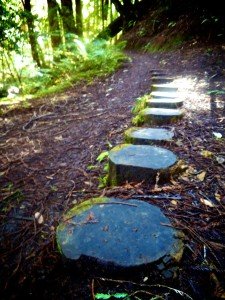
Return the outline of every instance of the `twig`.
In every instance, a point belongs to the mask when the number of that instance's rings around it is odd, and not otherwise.
[[[22,127],[24,131],[25,130],[29,129],[29,127],[33,127],[32,126],[35,121],[48,117],[47,118],[56,115],[52,113],[48,113],[48,114],[38,116],[34,116],[28,121],[30,122],[28,122]]]
[[[176,196],[168,195],[164,194],[166,195],[136,195],[132,196],[135,198],[146,199],[152,199],[150,198],[157,199],[169,199],[182,200],[182,197],[177,195]]]
[[[94,287],[94,279],[92,279],[91,284],[91,289],[92,299],[95,300],[95,296]]]
[[[167,286],[159,284],[148,285],[146,284],[141,284],[131,281],[124,280],[120,280],[104,278],[96,278],[105,282],[112,282],[124,284],[125,283],[131,284],[135,286],[137,286],[149,288],[162,288],[175,292],[175,293],[180,295],[186,298],[183,299],[193,300],[193,298],[186,293],[180,290]]]
[[[12,216],[11,218],[19,220],[32,221],[34,221],[34,218],[32,217],[28,217],[16,216]]]

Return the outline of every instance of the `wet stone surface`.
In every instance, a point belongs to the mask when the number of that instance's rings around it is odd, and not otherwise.
[[[169,83],[173,82],[174,80],[174,78],[166,76],[154,76],[151,78],[151,82],[154,84]]]
[[[153,91],[168,92],[176,92],[178,91],[178,87],[175,85],[170,83],[166,83],[164,84],[154,84],[151,86],[151,90]]]
[[[128,143],[136,144],[147,145],[160,142],[171,141],[175,134],[171,131],[163,128],[143,128],[133,127],[125,131],[125,141]]]
[[[183,117],[183,112],[179,109],[159,108],[146,108],[140,112],[140,115],[144,118],[144,122],[150,125],[157,124],[155,125],[168,124],[175,122]]]
[[[126,182],[139,182],[143,181],[148,182],[155,182],[157,174],[158,172],[160,175],[160,180],[167,180],[174,171],[177,160],[176,155],[172,152],[168,150],[161,147],[142,145],[121,144],[115,147],[109,152],[109,183],[113,186],[122,184]]]
[[[152,98],[146,101],[146,103],[147,107],[160,108],[177,108],[182,106],[184,101],[178,98],[173,99],[171,98]]]
[[[170,224],[169,220],[161,211],[158,207],[136,199],[127,200],[112,198],[95,198],[84,202],[73,209],[65,217],[65,221],[60,224],[57,230],[57,239],[60,250],[63,256],[70,261],[78,261],[84,257],[92,259],[93,267],[99,265],[116,267],[129,268],[155,263],[158,270],[165,269],[167,263],[172,260],[177,260],[182,254],[183,245],[181,241],[178,237],[178,232],[170,226],[163,226],[160,224]]]
[[[150,96],[153,98],[173,98],[173,99],[177,97],[178,97],[178,93],[177,92],[173,92],[159,91],[154,91],[150,93]]]

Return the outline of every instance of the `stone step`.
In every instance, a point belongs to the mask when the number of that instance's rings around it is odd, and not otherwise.
[[[166,124],[170,124],[175,122],[183,117],[183,113],[181,110],[177,109],[156,108],[146,108],[140,112],[140,117],[141,115],[144,119],[144,123],[151,125],[157,125]]]
[[[150,73],[153,74],[165,73],[165,71],[161,69],[152,69],[151,68]]]
[[[171,141],[174,136],[174,132],[163,128],[144,128],[132,127],[125,131],[124,136],[125,134],[125,142],[133,144],[145,145],[165,143]]]
[[[170,108],[172,109],[182,107],[184,101],[178,98],[173,99],[171,98],[152,98],[146,101],[146,103],[147,107],[158,108]]]
[[[155,182],[158,171],[160,174],[160,180],[167,180],[171,174],[175,172],[177,159],[176,155],[170,151],[161,147],[142,145],[123,144],[115,147],[109,152],[109,184],[113,186],[122,184],[127,182],[138,182],[145,181],[146,183],[151,182]]]
[[[151,78],[154,77],[164,77],[162,76],[166,77],[167,76],[166,72],[162,71],[155,71],[157,72],[152,72],[151,74]]]
[[[171,81],[171,84],[174,80],[174,78],[165,76],[155,76],[151,78],[151,83],[153,84],[170,83]]]
[[[134,199],[128,200],[102,197],[87,200],[71,209],[64,217],[64,220],[58,225],[56,237],[59,250],[68,266],[71,265],[71,270],[76,274],[79,269],[91,276],[108,275],[118,275],[122,272],[139,271],[145,271],[150,268],[156,276],[168,278],[173,278],[175,272],[174,268],[178,268],[178,263],[182,257],[184,246],[182,239],[183,234],[173,228],[171,222],[158,207],[141,200]],[[167,223],[167,227],[162,225]]]
[[[158,91],[154,91],[150,93],[151,98],[176,98],[178,97],[178,93],[176,92],[166,92]]]
[[[178,90],[178,86],[174,86],[176,85],[169,83],[165,83],[167,84],[152,84],[151,87],[151,91],[154,92],[177,92]]]

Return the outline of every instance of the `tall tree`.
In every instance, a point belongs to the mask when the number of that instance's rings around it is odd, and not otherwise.
[[[28,28],[29,40],[31,48],[31,51],[33,59],[37,64],[40,68],[41,64],[41,58],[40,60],[37,38],[35,33],[34,18],[32,14],[31,7],[31,1],[29,0],[24,0],[22,1],[25,13]]]
[[[82,5],[82,0],[75,0],[75,4],[76,18],[76,28],[77,34],[78,36],[82,36],[83,34],[83,22]]]
[[[61,29],[60,31],[59,15],[60,9],[59,5],[56,0],[47,0],[48,8],[48,15],[49,29],[51,37],[52,48],[54,49],[58,47],[62,42]]]
[[[61,10],[61,14],[63,25],[65,35],[67,41],[67,37],[66,35],[69,33],[77,33],[76,30],[77,32],[75,25],[75,21],[73,11],[73,5],[72,0],[61,0],[61,6],[62,4]]]
[[[140,1],[136,0],[132,1],[133,0],[111,0],[112,4],[114,4],[114,5],[116,9],[119,14],[119,17],[118,17],[114,20],[104,29],[100,32],[96,38],[97,39],[109,39],[109,38],[114,36],[120,32],[121,31],[125,32],[129,29],[134,26],[135,22],[146,13],[147,9],[154,5],[158,0],[144,0]]]

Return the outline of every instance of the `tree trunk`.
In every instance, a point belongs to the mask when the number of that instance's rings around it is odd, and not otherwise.
[[[51,37],[52,48],[54,49],[58,47],[62,42],[60,27],[59,23],[59,19],[58,15],[60,10],[58,3],[57,4],[56,0],[47,0],[48,8],[48,15],[49,29]]]
[[[113,37],[121,31],[123,27],[123,18],[120,16],[117,18],[108,25],[104,30],[99,33],[95,39],[95,40],[102,39],[108,40],[108,39]]]
[[[77,35],[81,37],[83,36],[83,24],[82,7],[82,0],[75,0],[75,4],[76,18],[76,27]]]
[[[28,28],[29,40],[31,48],[31,51],[33,59],[37,64],[40,68],[41,66],[41,61],[39,55],[38,48],[38,44],[35,33],[34,26],[34,22],[31,10],[31,5],[30,0],[24,0],[23,2],[24,10],[26,13],[26,19]]]
[[[106,40],[113,37],[121,31],[126,31],[133,27],[136,21],[142,17],[147,11],[147,10],[157,2],[157,0],[153,0],[151,1],[147,0],[143,0],[140,2],[136,1],[133,5],[131,1],[132,0],[124,0],[123,3],[118,0],[111,0],[112,4],[113,3],[120,15],[120,16],[109,24],[105,29],[101,31],[95,39],[106,39]]]
[[[73,11],[73,9],[72,0],[61,0],[62,7],[61,10],[61,16],[63,24],[64,31],[65,35],[65,39],[67,40],[66,34],[71,33],[78,33],[76,32],[75,21]]]

